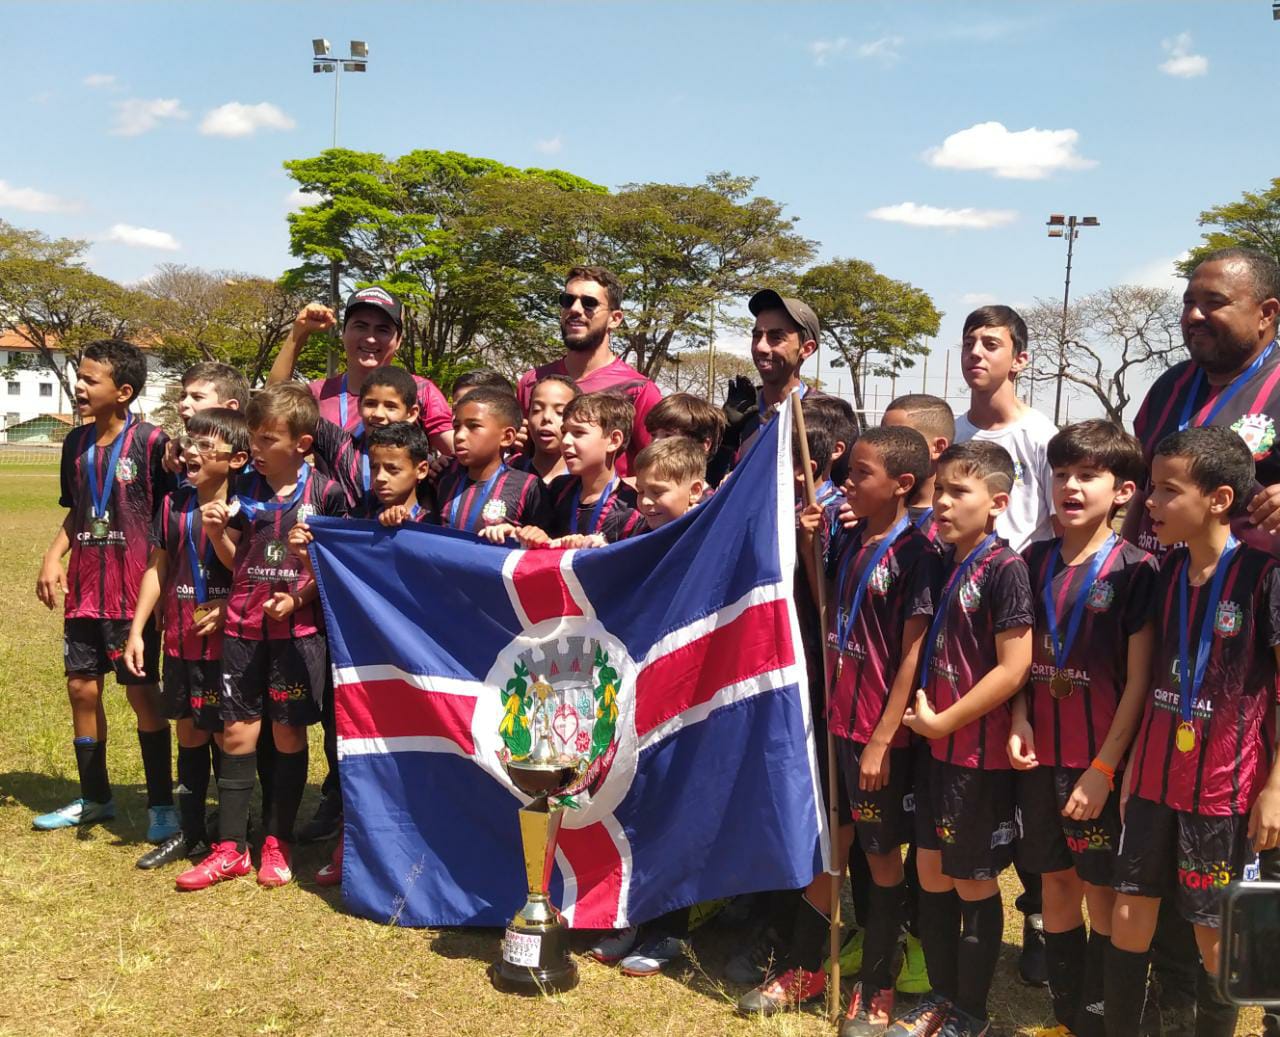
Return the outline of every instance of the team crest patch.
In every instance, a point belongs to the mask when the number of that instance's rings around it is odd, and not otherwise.
[[[1256,462],[1262,460],[1270,453],[1275,442],[1276,434],[1275,422],[1269,415],[1262,413],[1250,413],[1242,416],[1231,425],[1231,429],[1239,435],[1251,452]]]
[[[491,499],[483,505],[481,516],[485,525],[498,525],[505,520],[507,513],[507,507],[505,502],[499,499]]]
[[[1100,580],[1093,585],[1086,600],[1086,607],[1092,612],[1104,612],[1109,609],[1115,599],[1115,588],[1111,583],[1105,580]]]
[[[125,457],[118,460],[116,467],[116,478],[119,483],[131,483],[137,476],[137,464],[134,459]]]
[[[1225,638],[1235,637],[1240,632],[1243,622],[1243,614],[1239,605],[1233,601],[1223,601],[1218,606],[1215,617],[1215,629],[1218,634]]]
[[[893,575],[886,562],[882,560],[875,567],[869,577],[868,586],[871,592],[879,596],[883,596],[887,594],[893,584]]]
[[[967,579],[959,587],[959,600],[964,611],[971,613],[977,611],[981,603],[981,591],[977,584]]]
[[[305,523],[309,518],[316,514],[315,506],[305,503],[298,506],[296,513],[296,522]]]
[[[279,566],[285,559],[287,552],[286,544],[280,540],[272,540],[265,545],[264,552],[264,558],[268,565],[275,566]]]

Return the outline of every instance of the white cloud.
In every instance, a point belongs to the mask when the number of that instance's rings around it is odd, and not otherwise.
[[[558,134],[550,138],[535,140],[535,149],[542,154],[551,155],[558,154],[562,151],[563,145],[563,138]]]
[[[168,251],[180,250],[180,245],[173,235],[165,231],[149,228],[135,226],[123,223],[117,223],[112,226],[102,240],[115,242],[131,247],[150,248]]]
[[[117,78],[114,74],[95,73],[85,76],[82,81],[85,86],[96,89],[112,87],[116,86]]]
[[[924,154],[925,160],[935,167],[968,170],[987,170],[1002,178],[1038,180],[1064,169],[1089,169],[1097,165],[1096,161],[1082,157],[1075,150],[1079,135],[1075,129],[1052,130],[1033,128],[1011,132],[1001,122],[991,121],[977,124],[947,137],[941,146],[929,149]]]
[[[155,128],[164,119],[186,119],[188,115],[178,99],[146,99],[132,98],[116,103],[117,116],[116,123],[111,131],[114,135],[135,136],[143,134]]]
[[[850,41],[845,36],[828,40],[816,40],[809,43],[808,48],[814,60],[815,65],[819,67],[825,66],[830,58],[843,53],[848,49]]]
[[[286,208],[291,211],[298,210],[316,203],[319,199],[316,195],[307,193],[296,187],[286,195],[284,200]]]
[[[20,188],[0,179],[0,207],[35,213],[50,213],[74,211],[80,207],[78,203],[69,201],[52,194],[31,188]]]
[[[1130,270],[1120,279],[1120,283],[1170,290],[1181,293],[1187,282],[1175,272],[1175,264],[1184,260],[1189,256],[1189,252],[1185,250],[1177,255],[1157,258]]]
[[[1162,41],[1162,47],[1169,56],[1158,68],[1167,75],[1181,78],[1192,78],[1207,74],[1209,63],[1207,57],[1192,52],[1192,38],[1190,33],[1184,32],[1173,38]]]
[[[986,229],[1007,225],[1016,219],[1017,211],[1004,209],[942,208],[910,202],[904,202],[900,204],[873,209],[867,214],[869,218],[886,222],[902,223],[910,226],[957,229]]]
[[[279,130],[289,130],[295,128],[296,122],[277,106],[267,102],[250,105],[237,102],[229,102],[208,112],[204,117],[199,128],[200,134],[235,138],[252,135],[260,129]]]
[[[998,297],[994,294],[982,292],[968,292],[961,295],[960,299],[962,303],[975,308],[983,306],[992,305],[998,303]]]
[[[904,42],[903,36],[894,36],[888,36],[866,43],[860,44],[856,49],[855,54],[862,59],[876,59],[888,64],[892,64],[901,58],[899,49]]]

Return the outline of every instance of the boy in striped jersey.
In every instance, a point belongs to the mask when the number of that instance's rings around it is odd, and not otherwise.
[[[158,631],[153,623],[145,630],[145,676],[134,675],[124,664],[122,654],[147,562],[147,546],[151,523],[173,481],[164,466],[167,438],[162,430],[135,417],[129,409],[146,382],[146,360],[137,346],[115,339],[92,342],[82,353],[75,389],[76,409],[82,419],[94,419],[69,433],[62,448],[60,505],[69,510],[45,556],[36,587],[39,600],[52,610],[59,591],[65,592],[64,655],[81,795],[66,806],[33,819],[35,829],[49,830],[108,820],[116,813],[106,766],[106,718],[101,699],[105,674],[114,672],[136,715],[146,782],[149,814],[148,841],[163,842],[177,829],[177,815],[173,805],[169,727],[158,707]],[[60,558],[70,551],[69,565],[65,573]]]

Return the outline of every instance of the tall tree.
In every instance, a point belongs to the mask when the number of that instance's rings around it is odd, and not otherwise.
[[[929,353],[924,339],[937,335],[942,315],[926,292],[910,284],[879,273],[870,262],[855,259],[837,260],[810,268],[799,279],[799,293],[818,315],[823,333],[835,344],[837,355],[831,362],[832,366],[844,366],[850,369],[857,419],[866,426],[865,404],[861,387],[865,376],[896,377],[914,366],[915,358]]]
[[[1271,181],[1270,187],[1261,192],[1245,192],[1240,200],[1203,211],[1198,218],[1199,226],[1214,228],[1202,234],[1202,243],[1190,250],[1187,258],[1177,263],[1178,272],[1185,277],[1189,277],[1196,264],[1209,252],[1223,248],[1241,246],[1258,250],[1271,256],[1280,262],[1280,176]]]
[[[754,381],[758,378],[755,366],[750,358],[718,349],[715,354],[713,364],[708,349],[686,349],[668,356],[656,381],[664,392],[688,392],[715,402],[723,398],[726,382],[740,375]],[[707,381],[714,365],[714,384]]]

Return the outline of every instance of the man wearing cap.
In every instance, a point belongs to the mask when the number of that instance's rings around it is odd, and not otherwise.
[[[404,307],[396,297],[381,287],[372,286],[355,291],[348,297],[343,316],[342,341],[346,356],[346,372],[329,378],[311,380],[308,385],[319,404],[321,416],[349,431],[360,424],[359,397],[365,378],[371,371],[390,364],[402,341]],[[281,348],[268,376],[268,383],[291,380],[298,356],[311,334],[328,332],[337,321],[331,308],[313,302],[302,309],[295,320],[289,338]],[[433,448],[452,455],[452,414],[444,395],[430,380],[414,374],[420,408],[420,423]]]
[[[551,374],[566,375],[574,380],[583,393],[602,391],[618,392],[628,397],[635,407],[635,421],[626,453],[618,461],[618,474],[628,475],[629,463],[652,440],[644,424],[645,415],[662,397],[656,384],[614,354],[611,347],[611,332],[622,323],[622,285],[611,271],[599,266],[576,266],[568,272],[565,287],[559,298],[559,322],[566,353],[559,359],[525,372],[518,383],[517,395],[523,411],[528,414],[534,386],[538,380]]]

